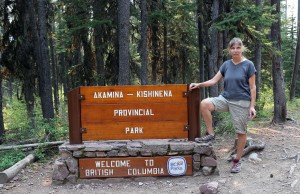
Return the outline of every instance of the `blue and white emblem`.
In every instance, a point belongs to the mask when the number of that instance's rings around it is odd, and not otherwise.
[[[173,176],[177,176],[184,175],[186,172],[187,168],[187,164],[185,158],[178,156],[173,157],[169,158],[167,163],[168,173]]]

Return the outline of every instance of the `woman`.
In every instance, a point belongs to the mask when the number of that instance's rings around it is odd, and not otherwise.
[[[246,144],[247,136],[247,122],[256,116],[255,104],[256,98],[256,93],[255,76],[256,70],[252,61],[248,60],[243,55],[244,47],[240,38],[233,38],[228,45],[228,50],[232,58],[232,59],[224,62],[215,76],[210,80],[200,83],[194,83],[190,84],[190,90],[201,87],[206,87],[214,85],[222,78],[224,78],[224,91],[217,97],[208,98],[201,101],[200,110],[206,126],[206,133],[207,135],[200,138],[196,138],[195,141],[200,142],[206,142],[214,139],[215,136],[212,125],[212,118],[211,111],[224,112],[230,112],[238,139],[237,144],[237,152],[236,157],[233,161],[233,166],[231,170],[232,173],[238,173],[241,169],[241,158]]]

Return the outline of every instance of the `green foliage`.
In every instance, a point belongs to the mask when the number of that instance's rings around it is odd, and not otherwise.
[[[287,102],[287,106],[289,111],[289,113],[287,117],[292,119],[299,120],[300,118],[300,114],[298,114],[300,107],[300,99],[298,98],[296,98],[292,100]]]
[[[27,113],[25,104],[21,101],[20,101],[15,98],[11,101],[11,102],[7,103],[5,107],[3,109],[4,122],[6,131],[5,132],[5,140],[10,142],[10,141],[33,138],[32,137],[33,131],[30,127],[30,120],[25,118],[27,118]]]
[[[297,39],[297,27],[296,23],[297,23],[295,19],[291,19],[293,20],[283,20],[283,26],[281,34],[282,34],[282,50],[281,55],[283,59],[282,61],[283,65],[284,73],[284,81],[286,86],[290,86],[293,72],[293,69],[295,61],[295,54]],[[299,96],[300,87],[297,87],[298,91],[295,93]],[[300,80],[298,75],[298,83],[300,83]]]
[[[68,122],[67,124],[68,118],[67,107],[65,103],[60,103],[60,105],[59,114],[55,116],[55,118],[49,121],[45,121],[45,120],[42,115],[40,104],[41,103],[38,103],[36,109],[36,119],[35,117],[36,123],[36,135],[38,139],[42,142],[51,140],[61,140],[66,139],[67,136],[68,138]],[[46,132],[48,132],[50,137],[45,137]]]
[[[269,6],[258,7],[252,4],[253,5],[245,4],[241,4],[237,5],[233,5],[232,11],[228,13],[225,13],[222,18],[218,22],[214,24],[214,26],[221,30],[230,30],[237,31],[241,29],[238,29],[240,23],[243,23],[247,25],[249,29],[257,35],[258,35],[262,34],[258,31],[255,31],[255,26],[262,26],[265,28],[270,28],[271,24],[275,21],[275,16],[271,14],[270,13],[275,9]],[[240,31],[241,34],[244,31]]]
[[[26,157],[29,153],[23,151],[18,149],[14,149],[16,150],[10,150],[0,151],[1,156],[0,159],[0,171],[2,171],[12,166],[18,162],[19,161]],[[41,145],[41,146],[35,149],[32,154],[35,156],[36,160],[39,160],[39,162],[47,162],[52,157],[57,154],[58,154],[58,149],[53,149],[45,147]]]
[[[53,147],[46,147],[42,145],[41,146],[35,149],[33,153],[37,160],[39,160],[39,162],[48,162],[49,160],[53,160],[53,156],[56,156],[58,154],[59,150],[57,149],[53,149]]]
[[[10,167],[20,160],[23,159],[26,155],[25,153],[20,150],[13,150],[11,151],[1,151],[0,154],[1,154],[0,161],[0,171],[2,171]]]
[[[42,147],[38,147],[38,148],[34,150],[34,155],[36,158],[36,159],[40,161],[45,159],[46,155],[45,154],[45,149]]]
[[[221,31],[228,31],[234,36],[238,36],[244,39],[244,40],[249,39],[253,42],[261,42],[264,48],[270,53],[276,52],[272,46],[269,40],[268,33],[269,35],[271,25],[276,19],[276,15],[271,14],[274,9],[274,7],[269,6],[265,5],[261,7],[257,7],[252,3],[234,3],[232,8],[230,12],[225,13],[218,18],[212,26],[213,28],[217,28]]]
[[[217,113],[218,114],[217,117],[218,121],[214,129],[216,134],[234,134],[235,132],[235,130],[232,122],[231,115],[227,112]]]
[[[300,99],[298,98],[291,101],[289,101],[288,100],[287,105],[289,108],[289,110],[299,110],[300,104]]]
[[[50,132],[52,140],[59,140],[66,139],[68,132],[68,122],[67,124],[68,119],[67,108],[66,104],[62,102],[60,106],[59,114],[53,119],[49,122],[44,120],[42,114],[39,99],[36,100],[35,111],[35,119],[34,117],[35,124],[35,128],[32,128],[30,124],[32,120],[27,116],[26,107],[25,103],[15,98],[3,108],[5,128],[6,129],[5,134],[5,138],[4,138],[6,142],[16,142],[29,139],[37,139],[38,142],[43,142],[49,140],[45,137],[46,131]]]

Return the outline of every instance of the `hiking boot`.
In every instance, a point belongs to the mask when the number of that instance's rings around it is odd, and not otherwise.
[[[241,167],[242,165],[240,161],[238,162],[234,162],[232,168],[231,169],[231,173],[239,173],[241,171]]]
[[[204,142],[208,142],[215,139],[215,135],[211,134],[209,134],[202,137],[198,138],[195,138],[195,142],[200,143]]]

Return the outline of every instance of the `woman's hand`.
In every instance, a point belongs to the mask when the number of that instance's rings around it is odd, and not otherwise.
[[[249,111],[249,116],[251,120],[256,117],[256,111],[254,107],[251,107]]]
[[[196,88],[199,88],[200,86],[200,82],[199,84],[195,83],[191,83],[189,86],[189,89],[190,91]]]

